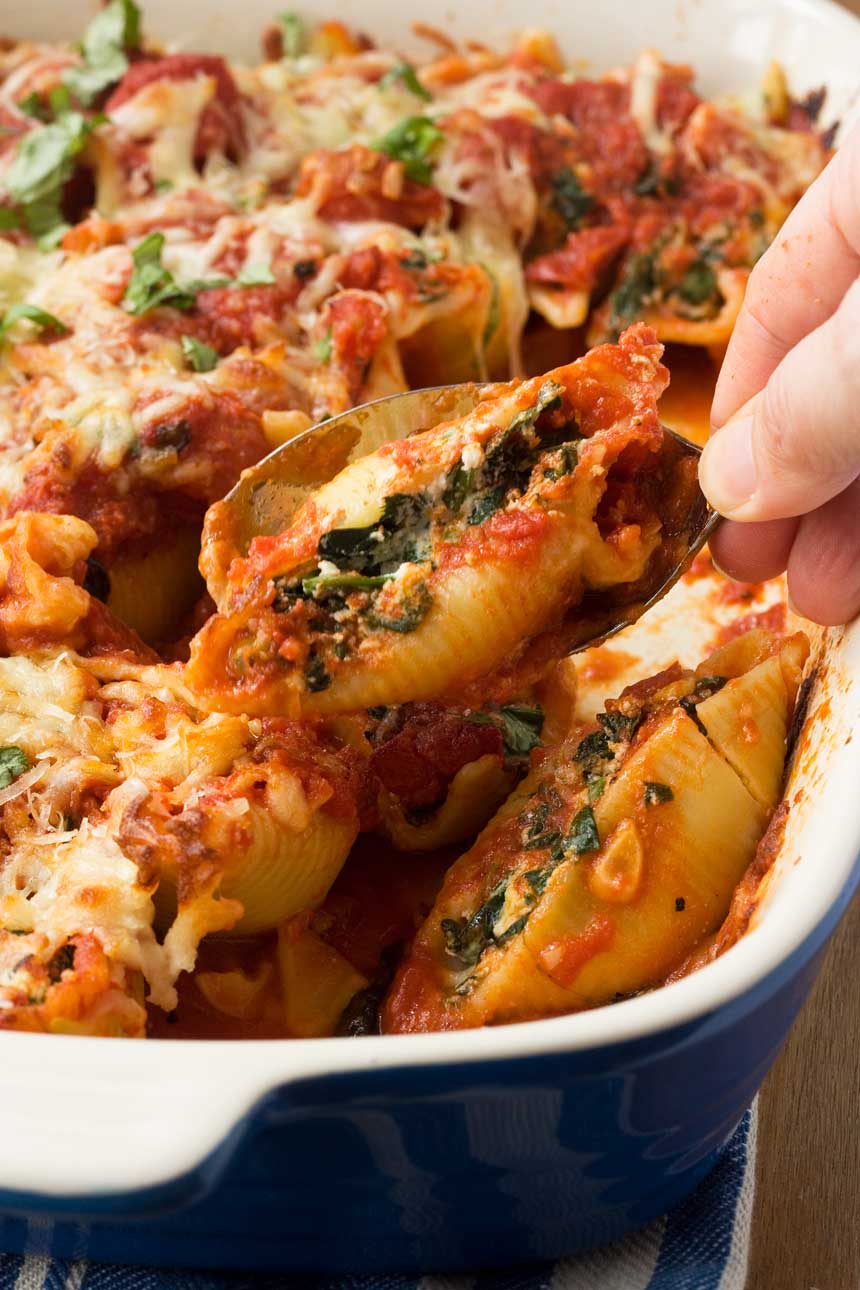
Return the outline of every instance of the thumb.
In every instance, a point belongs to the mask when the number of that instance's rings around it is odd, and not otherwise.
[[[836,313],[801,341],[782,359],[763,390],[751,399],[706,445],[700,463],[700,484],[711,505],[720,513],[738,521],[772,520],[808,514],[842,492],[860,473],[860,279],[850,287]]]

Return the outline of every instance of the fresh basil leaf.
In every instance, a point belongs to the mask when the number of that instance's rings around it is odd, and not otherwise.
[[[402,162],[406,176],[416,182],[428,185],[432,182],[432,170],[429,159],[444,138],[442,131],[429,118],[422,116],[412,116],[403,119],[381,138],[371,143],[370,147]]]
[[[242,286],[248,287],[262,285],[274,285],[276,280],[269,265],[262,263],[256,263],[247,266],[238,274],[237,282]]]
[[[58,319],[53,315],[33,304],[22,302],[11,306],[5,313],[0,321],[0,337],[4,337],[15,324],[22,320],[27,320],[35,324],[38,329],[63,334],[69,329]]]
[[[525,756],[539,744],[544,721],[544,711],[538,706],[516,705],[505,705],[500,708],[503,727],[503,741],[506,749],[511,755]]]
[[[18,777],[29,769],[30,761],[26,753],[18,745],[5,745],[0,748],[0,789],[5,788],[15,781]]]
[[[143,314],[161,305],[168,304],[180,310],[191,310],[195,303],[195,292],[191,286],[183,288],[176,283],[172,274],[161,264],[161,255],[165,240],[163,233],[152,232],[133,251],[133,271],[124,295],[122,303],[126,311],[134,315]]]
[[[19,214],[15,211],[8,207],[0,207],[0,231],[5,231],[20,228],[21,222]]]
[[[82,42],[83,66],[68,69],[63,78],[64,83],[79,102],[86,106],[91,105],[99,95],[122,78],[129,66],[127,51],[140,46],[140,10],[133,0],[112,0],[94,19],[85,30]]]
[[[27,116],[39,120],[46,121],[50,119],[50,113],[40,97],[34,90],[16,104],[18,109]]]
[[[283,47],[283,57],[298,58],[307,50],[307,34],[305,25],[298,15],[292,12],[286,11],[279,14],[279,21],[282,29]]]
[[[189,335],[182,335],[181,340],[183,352],[187,360],[196,372],[203,373],[213,370],[219,361],[218,352],[210,346]]]
[[[415,96],[425,101],[431,101],[433,96],[421,83],[413,66],[405,61],[395,65],[385,73],[378,83],[379,89],[386,89],[399,81]]]
[[[321,338],[314,343],[313,350],[314,355],[320,363],[326,364],[330,363],[333,349],[333,339],[331,326],[329,327]]]
[[[61,203],[64,186],[73,174],[75,158],[82,150],[94,125],[78,112],[66,112],[42,128],[29,132],[20,142],[6,177],[6,187],[14,203],[22,208],[23,223],[42,249],[50,249],[55,246],[68,226],[63,217]]]

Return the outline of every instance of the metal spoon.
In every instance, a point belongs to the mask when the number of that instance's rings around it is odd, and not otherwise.
[[[309,495],[351,462],[378,449],[383,444],[465,415],[498,387],[471,383],[425,389],[380,398],[306,429],[246,471],[223,500],[211,507],[207,516],[204,569],[212,595],[220,602],[231,560],[245,555],[254,537],[282,532]],[[590,592],[572,612],[560,632],[553,634],[553,649],[571,653],[595,646],[636,620],[671,589],[709,539],[720,519],[697,488],[692,502],[649,565],[648,582],[630,588],[628,598],[606,605],[606,593]],[[700,455],[702,449],[663,425],[664,434],[676,444],[677,460]]]

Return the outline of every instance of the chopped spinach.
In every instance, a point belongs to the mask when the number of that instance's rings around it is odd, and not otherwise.
[[[727,682],[729,678],[725,676],[715,675],[710,676],[704,676],[697,679],[695,685],[695,693],[697,697],[704,698],[709,697],[723,688]]]
[[[378,521],[366,527],[335,529],[321,536],[317,550],[318,556],[335,564],[339,570],[352,571],[371,576],[395,571],[403,562],[422,562],[429,558],[429,507],[426,497],[410,494],[392,494],[385,498],[383,511]]]
[[[593,804],[600,799],[604,792],[606,787],[607,779],[606,775],[594,774],[586,772],[585,776],[589,803]]]
[[[587,213],[593,208],[594,198],[584,190],[575,172],[568,167],[564,167],[551,178],[551,206],[564,222],[567,228],[572,230],[577,228]]]
[[[610,298],[609,331],[617,336],[626,326],[637,319],[658,285],[656,261],[656,255],[653,251],[635,255],[626,268],[618,286]]]
[[[607,733],[609,739],[613,744],[628,741],[632,739],[642,720],[642,713],[637,713],[629,716],[617,711],[606,711],[597,714],[597,719]]]
[[[596,731],[582,739],[575,750],[573,761],[590,763],[598,760],[602,761],[614,759],[614,754],[609,745],[609,737],[605,731]]]
[[[315,260],[310,259],[306,260],[297,261],[293,267],[294,274],[300,281],[304,281],[314,276],[318,270],[318,265]]]
[[[304,675],[307,690],[311,692],[319,692],[325,690],[331,684],[331,678],[326,669],[322,659],[312,653],[307,662]]]
[[[467,523],[471,526],[476,526],[481,524],[503,507],[508,489],[505,485],[500,484],[480,495],[474,502],[468,514]]]
[[[593,851],[599,849],[600,843],[599,835],[592,807],[588,805],[583,807],[574,815],[569,832],[565,840],[566,849],[577,855]]]
[[[645,781],[644,786],[644,801],[646,806],[650,806],[668,802],[674,800],[674,794],[672,788],[668,785],[664,783],[653,781]]]
[[[703,735],[707,736],[707,730],[704,723],[696,710],[696,705],[693,699],[689,698],[682,698],[679,705],[694,723]]]
[[[716,275],[710,264],[702,258],[692,263],[686,271],[676,289],[681,298],[692,305],[702,305],[714,299],[718,292]]]
[[[65,971],[74,970],[75,962],[75,946],[68,941],[56,951],[48,964],[48,975],[51,982],[56,983],[60,981]]]
[[[427,615],[432,603],[432,596],[423,581],[402,594],[396,612],[381,613],[377,608],[371,609],[367,616],[368,625],[377,630],[390,630],[402,634],[408,634],[415,630]]]
[[[18,777],[30,768],[30,761],[23,749],[16,745],[12,744],[0,747],[0,789],[5,788],[15,781]]]
[[[304,593],[310,595],[332,591],[371,591],[379,588],[391,579],[392,574],[385,574],[372,577],[356,574],[339,574],[335,575],[318,575],[302,579],[301,584]]]
[[[440,925],[447,953],[463,967],[473,967],[493,940],[493,929],[504,906],[507,884],[506,878],[493,889],[488,898],[470,918],[443,919]]]
[[[330,363],[333,351],[333,335],[332,328],[329,326],[323,335],[314,343],[313,348],[314,355],[319,362],[326,365]]]

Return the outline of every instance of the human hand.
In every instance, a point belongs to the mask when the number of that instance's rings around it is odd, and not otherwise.
[[[858,127],[807,192],[751,275],[745,300],[718,381],[712,409],[712,437],[702,454],[699,480],[711,504],[730,521],[721,525],[711,544],[715,560],[727,574],[744,581],[761,581],[787,569],[790,599],[801,614],[826,625],[845,622],[860,610],[860,131]]]

